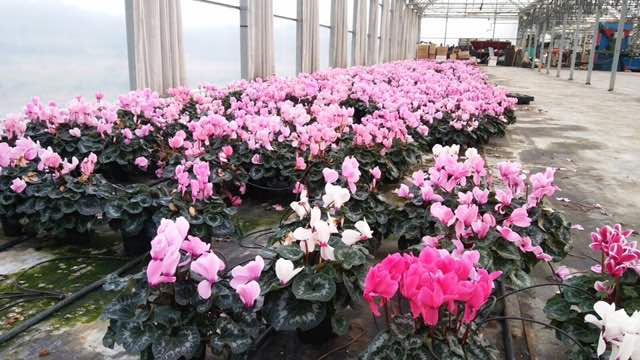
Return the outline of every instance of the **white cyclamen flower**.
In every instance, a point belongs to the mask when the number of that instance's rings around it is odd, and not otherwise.
[[[294,265],[292,261],[280,258],[276,261],[275,268],[276,275],[279,280],[281,285],[285,285],[300,272],[303,270],[303,267],[295,268],[294,270]]]

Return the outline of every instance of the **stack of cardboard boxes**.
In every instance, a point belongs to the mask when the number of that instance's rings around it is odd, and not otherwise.
[[[458,48],[454,49],[450,55],[449,52],[449,48],[445,47],[439,46],[433,43],[421,43],[417,45],[416,55],[416,59],[435,59],[439,61],[444,61],[448,58],[451,59],[466,60],[470,60],[470,55],[469,51],[462,51]]]

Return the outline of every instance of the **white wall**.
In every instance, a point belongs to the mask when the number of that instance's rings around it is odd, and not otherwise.
[[[488,39],[492,38],[494,18],[449,18],[446,27],[446,45],[458,45],[458,38],[469,38]],[[436,43],[444,43],[446,18],[423,18],[421,25],[421,33],[420,37],[422,41],[428,41]],[[517,27],[518,23],[517,19],[497,19],[495,29],[495,39],[505,40],[509,40],[514,44],[517,34]]]

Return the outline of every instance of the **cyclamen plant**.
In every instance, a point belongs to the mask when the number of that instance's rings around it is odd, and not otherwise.
[[[181,217],[174,221],[163,219],[152,244],[151,259],[144,273],[135,276],[127,291],[114,300],[105,310],[103,317],[111,321],[103,341],[108,348],[120,343],[128,352],[140,354],[142,358],[173,360],[204,356],[207,347],[217,355],[242,357],[247,353],[264,325],[257,314],[261,304],[260,296],[261,290],[257,281],[264,266],[264,260],[260,257],[246,264],[234,267],[229,273],[225,272],[227,264],[211,249],[211,245],[189,234],[189,222]]]
[[[555,273],[562,282],[561,291],[547,301],[544,310],[552,325],[569,334],[585,348],[590,349],[592,353],[587,353],[576,346],[570,348],[572,359],[592,359],[594,355],[601,356],[608,351],[611,359],[636,359],[640,354],[637,338],[640,312],[640,302],[637,297],[640,292],[640,251],[635,240],[631,240],[633,230],[624,230],[620,224],[612,226],[602,226],[591,234],[591,249],[599,255],[597,262],[589,271],[572,273],[567,267],[559,267]],[[557,332],[558,338],[565,339],[564,334]],[[630,318],[626,312],[633,314]]]
[[[474,330],[474,321],[491,294],[494,287],[494,280],[500,277],[501,272],[489,272],[478,264],[480,253],[476,251],[455,250],[451,252],[426,246],[418,255],[396,253],[388,256],[381,262],[371,268],[366,277],[363,295],[375,316],[381,316],[381,309],[384,309],[387,329],[378,334],[360,358],[366,359],[397,358],[450,359],[495,359],[495,353]]]
[[[553,184],[554,170],[548,167],[545,172],[529,176],[530,185],[526,184],[520,163],[504,162],[497,165],[502,185],[497,186],[488,172],[483,159],[473,147],[466,150],[464,161],[458,158],[459,146],[444,147],[437,145],[433,148],[434,164],[426,173],[420,170],[413,173],[410,185],[403,184],[394,192],[405,201],[404,206],[396,215],[395,233],[400,237],[400,248],[416,245],[418,249],[425,246],[453,249],[473,249],[480,252],[482,265],[489,269],[504,271],[505,282],[521,288],[529,282],[527,273],[539,261],[547,262],[563,258],[568,252],[570,225],[561,214],[544,205],[544,198],[552,195],[559,189]],[[421,238],[422,242],[417,244],[408,240]]]
[[[374,236],[365,219],[355,223],[353,228],[345,229],[343,225],[342,210],[351,197],[349,189],[333,184],[337,179],[338,174],[330,170],[325,172],[329,179],[320,203],[311,203],[305,189],[301,190],[300,199],[291,204],[298,220],[284,226],[282,233],[286,234],[273,245],[279,257],[272,272],[268,272],[261,280],[265,302],[264,312],[266,320],[278,331],[284,330],[317,331],[311,342],[320,341],[331,332],[343,336],[349,328],[349,319],[345,312],[359,301],[363,279],[372,257],[364,244]],[[348,178],[347,182],[357,182],[358,174],[348,161],[343,173]],[[323,334],[321,329],[329,330]]]

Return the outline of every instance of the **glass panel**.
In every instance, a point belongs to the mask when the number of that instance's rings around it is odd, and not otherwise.
[[[275,66],[276,74],[282,76],[296,76],[296,34],[297,22],[295,21],[274,17],[274,34]]]
[[[319,3],[319,22],[321,25],[325,25],[330,26],[331,24],[331,13],[332,1],[330,0],[320,0]]]
[[[320,69],[324,69],[330,67],[330,28],[320,27],[319,37],[320,41],[320,62],[319,60]]]
[[[8,112],[20,112],[25,104],[34,96],[41,96],[43,103],[53,99],[61,105],[65,104],[75,96],[81,95],[91,99],[98,90],[104,92],[108,100],[113,100],[116,96],[129,90],[129,84],[124,1],[46,0],[35,2],[20,0],[1,0],[0,5],[0,83],[0,119]]]
[[[297,18],[297,0],[273,0],[273,15],[285,16],[291,18]]]
[[[213,1],[230,5],[237,6],[239,7],[240,5],[240,0],[211,0]]]
[[[205,83],[210,83],[222,86],[241,78],[240,39],[240,10],[194,0],[183,0],[182,5],[183,29],[186,69],[188,85],[192,87]]]

